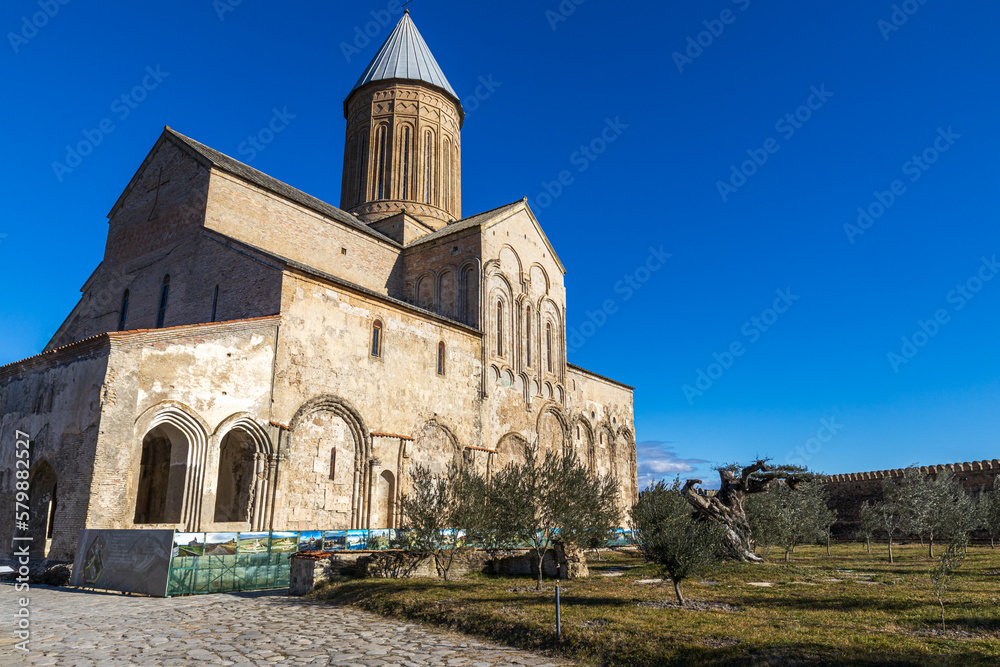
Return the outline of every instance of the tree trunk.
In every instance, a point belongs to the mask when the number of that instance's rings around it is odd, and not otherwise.
[[[543,576],[543,572],[544,550],[540,552],[536,551],[537,567],[537,583],[536,590],[541,592],[542,588]]]
[[[934,558],[934,551],[933,544],[934,544],[933,540],[933,536],[931,536],[928,541],[929,549],[929,558],[932,559]]]
[[[789,557],[790,551],[787,547],[784,554],[784,561],[785,563],[789,563]]]
[[[894,563],[892,547],[893,542],[890,534],[888,545],[889,553],[889,563],[892,564]]]
[[[672,579],[672,581],[676,596],[680,605],[683,606],[685,605],[685,601],[682,595],[680,587],[680,580],[676,579]]]
[[[831,543],[830,545],[831,539],[829,535],[827,536],[826,549],[828,557],[832,556],[831,551]]]
[[[739,478],[731,470],[720,470],[721,488],[714,496],[701,495],[695,488],[702,480],[691,479],[686,482],[682,490],[682,494],[700,518],[722,524],[726,529],[724,545],[727,557],[743,562],[763,563],[764,559],[757,555],[751,547],[751,533],[742,504],[746,493],[766,490],[767,486],[751,482],[750,477],[753,473],[763,471],[766,467],[763,462],[758,462],[754,465],[744,468]]]
[[[867,552],[870,556],[871,552],[871,541],[870,536],[866,536],[866,546]]]

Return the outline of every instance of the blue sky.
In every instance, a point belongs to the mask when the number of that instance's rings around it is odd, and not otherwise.
[[[905,2],[847,0],[773,4],[749,0],[623,5],[604,1],[469,3],[414,1],[411,14],[468,110],[463,139],[463,209],[467,215],[528,196],[566,267],[573,362],[634,385],[641,483],[664,475],[712,477],[711,464],[767,456],[831,473],[996,458],[1000,424],[1000,283],[992,260],[1000,251],[998,216],[1000,6],[986,0]],[[398,4],[184,0],[164,5],[11,0],[0,11],[0,61],[5,89],[0,240],[0,364],[37,353],[60,324],[103,254],[107,213],[166,124],[327,201],[338,203],[344,131],[342,100],[399,17]],[[264,150],[251,152],[243,142],[269,123],[275,111],[294,117]],[[67,172],[67,147],[99,132],[100,143]]]

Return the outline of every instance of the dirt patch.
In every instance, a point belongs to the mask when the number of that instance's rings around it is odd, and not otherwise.
[[[736,612],[740,611],[738,607],[726,603],[697,600],[686,600],[685,605],[681,606],[676,600],[655,600],[637,603],[639,607],[657,609],[677,609],[691,611],[715,611]]]

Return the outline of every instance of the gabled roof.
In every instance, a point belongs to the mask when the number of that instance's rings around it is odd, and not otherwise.
[[[396,79],[419,81],[432,85],[448,93],[458,102],[459,97],[448,81],[429,48],[406,10],[402,18],[355,85],[351,93],[372,82]]]
[[[227,173],[302,206],[396,247],[402,247],[397,242],[370,227],[352,215],[317,198],[312,196],[180,133],[166,125],[162,134],[107,217],[112,217],[125,198],[125,195],[138,180],[160,145],[165,141],[171,142],[209,168],[214,168]]]
[[[495,223],[505,219],[517,212],[523,210],[527,214],[560,270],[565,274],[566,270],[551,243],[542,229],[540,224],[530,208],[526,198],[520,200],[450,224],[431,234],[421,237],[404,248],[409,249],[429,242],[433,242],[460,232],[479,227],[484,229]]]

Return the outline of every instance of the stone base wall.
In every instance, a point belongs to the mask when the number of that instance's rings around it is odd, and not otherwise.
[[[860,510],[865,501],[872,503],[882,500],[882,484],[885,479],[902,477],[905,471],[901,469],[834,475],[826,477],[826,484],[830,494],[830,507],[837,511],[838,519],[833,528],[834,537],[849,537],[854,535],[858,529]],[[933,475],[946,470],[952,471],[967,493],[977,494],[984,490],[992,489],[996,479],[1000,474],[1000,460],[985,461],[920,467],[921,474]]]
[[[291,557],[290,594],[300,596],[308,594],[328,581],[346,578],[443,578],[443,572],[433,556],[420,558],[403,551],[355,551],[351,552],[305,552]],[[493,560],[488,552],[478,550],[457,555],[448,573],[451,580],[472,572],[478,572],[510,576],[538,576],[537,559],[533,550],[519,549],[505,552]],[[571,548],[564,551],[561,544],[547,550],[543,557],[543,575],[552,578],[569,579],[590,576],[582,550]],[[557,558],[566,560],[561,567],[557,567]]]

